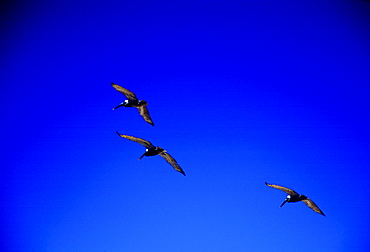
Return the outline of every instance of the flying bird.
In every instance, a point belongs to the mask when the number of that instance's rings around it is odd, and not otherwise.
[[[267,186],[281,190],[288,194],[286,198],[280,207],[282,207],[286,202],[290,203],[293,202],[297,202],[302,201],[309,207],[316,212],[325,216],[325,215],[318,207],[313,201],[304,195],[299,194],[293,190],[282,186],[269,184],[265,182],[265,183]]]
[[[174,169],[186,176],[185,172],[182,169],[178,164],[177,162],[167,151],[160,147],[156,147],[150,142],[143,139],[127,135],[122,135],[117,132],[118,136],[119,136],[138,143],[146,147],[146,150],[142,156],[140,156],[138,160],[142,159],[145,156],[152,156],[159,155],[165,159]]]
[[[138,110],[140,114],[144,119],[147,122],[153,126],[154,126],[154,124],[150,116],[149,112],[147,108],[148,103],[144,100],[138,100],[135,94],[132,92],[116,84],[112,83],[111,83],[113,88],[114,88],[118,91],[123,94],[127,97],[127,100],[125,100],[120,104],[114,108],[112,109],[114,110],[120,107],[136,107]]]

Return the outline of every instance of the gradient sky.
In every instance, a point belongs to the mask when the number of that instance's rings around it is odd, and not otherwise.
[[[0,46],[1,120],[1,251],[78,252],[153,252],[326,251],[369,251],[369,236],[370,100],[370,4],[365,2],[271,1],[77,1],[17,1],[2,5]],[[179,163],[186,173],[186,178],[177,172],[160,157],[146,157],[138,161],[145,147],[117,136],[115,131],[145,139],[167,150]],[[139,99],[146,99],[155,127],[146,123],[133,107],[113,110],[125,97],[110,86],[112,81],[136,93]],[[286,186],[310,197],[327,216],[319,215],[300,202],[279,207],[287,194],[266,186],[264,182]]]

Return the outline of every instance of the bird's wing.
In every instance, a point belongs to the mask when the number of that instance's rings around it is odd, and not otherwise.
[[[318,207],[311,199],[307,198],[307,199],[302,200],[306,205],[316,212],[323,215],[324,217],[325,215]]]
[[[148,110],[146,106],[139,106],[141,107],[137,107],[140,114],[144,119],[147,122],[153,126],[154,126],[154,124],[151,118]]]
[[[132,92],[116,84],[112,83],[111,83],[113,88],[114,88],[118,91],[123,94],[130,100],[137,100],[136,95]]]
[[[132,136],[126,135],[122,135],[117,132],[116,132],[120,137],[125,138],[132,141],[136,142],[146,147],[146,148],[150,148],[155,146],[150,142],[143,139],[134,137]]]
[[[285,188],[287,187],[281,187],[283,186],[269,184],[265,182],[266,185],[270,187],[278,189],[283,191],[290,195],[298,195],[298,193],[291,189]]]
[[[173,168],[181,173],[185,176],[186,176],[185,172],[182,169],[177,163],[177,162],[171,155],[166,152],[162,152],[158,154],[165,159]]]

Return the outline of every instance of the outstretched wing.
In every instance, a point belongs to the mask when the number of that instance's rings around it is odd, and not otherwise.
[[[177,162],[171,155],[166,152],[162,152],[158,154],[165,159],[173,168],[181,173],[185,176],[186,176],[185,172],[182,169],[177,163]]]
[[[318,207],[313,201],[308,198],[303,200],[302,200],[306,205],[316,212],[323,215],[324,216],[326,216]]]
[[[148,110],[146,106],[139,106],[141,107],[137,107],[140,114],[144,119],[147,122],[153,126],[154,126],[154,124],[151,118]]]
[[[277,185],[275,185],[269,184],[265,182],[265,183],[267,186],[281,190],[290,195],[298,195],[298,193],[291,189]]]
[[[113,88],[114,88],[118,91],[123,94],[130,100],[137,100],[136,95],[132,92],[116,84],[112,83],[111,83]]]
[[[134,137],[132,136],[127,135],[123,135],[119,134],[116,130],[116,132],[120,137],[125,138],[132,141],[136,142],[146,147],[146,148],[150,148],[155,146],[150,142],[143,139]]]

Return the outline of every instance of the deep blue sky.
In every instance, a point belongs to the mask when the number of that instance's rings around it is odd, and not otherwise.
[[[18,1],[2,6],[0,72],[1,94],[1,251],[157,252],[304,251],[367,251],[369,229],[370,107],[370,15],[370,4],[365,2],[212,1]],[[186,173],[186,177],[175,171],[161,157],[147,157],[137,162],[145,148],[136,143],[118,137],[114,131],[146,139],[163,148],[175,157]],[[125,98],[111,87],[110,82],[114,82],[136,93],[139,99],[146,99],[155,127],[146,124],[133,107],[111,110]],[[265,185],[264,181],[285,186],[311,197],[327,216],[323,217],[301,203],[289,204],[279,208],[286,194]]]

